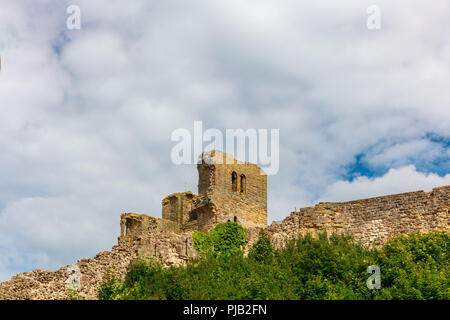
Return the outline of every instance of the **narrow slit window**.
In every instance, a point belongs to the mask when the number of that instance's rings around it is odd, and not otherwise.
[[[238,179],[237,174],[238,173],[234,172],[232,174],[232,190],[233,192],[237,192],[238,188],[237,183],[238,183]]]
[[[240,183],[240,191],[241,193],[245,193],[246,191],[246,179],[245,175],[241,175],[240,180],[241,180]]]

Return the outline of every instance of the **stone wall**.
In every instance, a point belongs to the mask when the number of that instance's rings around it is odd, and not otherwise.
[[[135,249],[139,257],[155,256],[161,259],[166,266],[182,264],[193,258],[197,257],[197,253],[193,246],[192,236],[192,232],[181,232],[176,227],[176,223],[168,220],[155,218],[144,214],[127,213],[121,215],[121,221],[124,221],[125,225],[131,224],[140,226],[125,234],[121,234],[118,240],[119,245],[132,245]]]
[[[185,265],[186,263],[194,258],[198,257],[198,254],[193,245],[192,234],[190,231],[185,233],[170,233],[163,235],[151,235],[147,237],[139,239],[136,243],[137,252],[139,257],[149,257],[154,256],[162,260],[165,266],[178,265]]]
[[[316,232],[320,230],[325,230],[330,233],[334,232],[351,235],[358,241],[367,245],[376,245],[385,243],[392,235],[410,233],[419,231],[425,233],[440,230],[449,231],[450,186],[435,188],[430,192],[419,191],[339,203],[326,202],[320,203],[313,207],[307,207],[292,213],[280,224],[273,223],[267,230],[272,237],[273,242],[277,246],[281,245],[286,239],[299,233]]]
[[[195,206],[195,202],[198,196],[189,191],[185,192],[172,194],[168,196],[162,200],[162,218],[168,220],[175,222],[180,230],[184,230],[197,229],[197,216],[192,215],[191,212]]]
[[[143,214],[131,213],[125,213],[121,215],[120,225],[121,227],[121,233],[119,237],[119,242],[123,241],[130,242],[134,239],[141,236],[163,232],[177,232],[179,231],[177,223],[173,221],[164,219],[157,218],[147,215]]]
[[[79,268],[81,273],[81,288],[78,292],[79,296],[88,299],[97,299],[98,289],[103,279],[104,275],[108,270],[123,278],[130,263],[137,258],[150,257],[155,257],[161,260],[165,266],[176,265],[184,265],[188,261],[199,256],[193,246],[192,232],[181,233],[173,230],[174,225],[168,224],[166,220],[159,219],[146,215],[131,213],[121,215],[121,235],[118,239],[118,245],[114,246],[111,251],[102,252],[91,259],[79,259],[76,264]],[[48,299],[53,300],[68,299],[66,281],[70,276],[67,272],[69,266],[65,266],[55,271],[34,270],[30,272],[21,273],[0,284],[0,300],[27,300]]]
[[[68,299],[66,285],[66,281],[70,276],[67,272],[69,266],[65,266],[55,271],[35,270],[18,274],[11,278],[11,280],[0,283],[0,300],[55,300]],[[111,251],[101,252],[91,259],[84,259],[78,260],[76,264],[79,268],[81,273],[81,288],[78,295],[86,299],[97,299],[98,288],[106,271],[110,270],[123,277],[130,262],[137,257],[137,250],[132,246],[121,244],[113,247]]]

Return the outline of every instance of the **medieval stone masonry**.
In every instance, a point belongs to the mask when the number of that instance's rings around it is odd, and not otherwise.
[[[417,232],[428,233],[434,231],[449,231],[450,186],[434,188],[431,192],[418,191],[340,203],[323,202],[313,207],[303,208],[296,212],[292,212],[281,224],[274,223],[266,229],[272,236],[272,241],[278,244],[288,237],[300,233],[315,232],[319,230],[325,230],[329,233],[333,232],[351,235],[358,241],[366,245],[381,245],[394,235]]]
[[[127,213],[122,214],[120,221],[121,232],[116,246],[110,251],[100,253],[92,259],[79,259],[77,265],[81,272],[81,287],[79,295],[88,299],[96,299],[98,288],[106,271],[111,271],[123,277],[130,262],[139,257],[155,256],[161,259],[165,265],[182,265],[199,256],[193,246],[192,231],[209,231],[220,222],[235,221],[247,229],[248,240],[246,252],[256,240],[260,229],[264,229],[268,232],[275,247],[281,247],[286,240],[299,234],[314,233],[322,230],[351,235],[358,241],[369,246],[379,246],[396,234],[416,232],[449,231],[450,186],[436,187],[430,192],[419,191],[340,203],[325,202],[293,212],[279,224],[274,222],[267,227],[267,175],[257,165],[239,161],[222,151],[211,151],[202,154],[197,168],[199,173],[198,195],[189,191],[171,194],[162,200],[162,218],[156,218],[145,214]],[[38,270],[18,274],[10,280],[0,284],[0,299],[67,299],[65,280],[69,277],[66,266],[54,272]]]

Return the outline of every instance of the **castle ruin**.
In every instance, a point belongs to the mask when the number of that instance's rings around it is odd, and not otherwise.
[[[179,265],[199,256],[193,245],[192,231],[210,231],[216,224],[233,220],[246,228],[248,237],[246,251],[256,241],[261,228],[266,229],[275,248],[282,247],[286,240],[299,234],[316,233],[323,230],[333,233],[352,235],[356,240],[365,245],[381,245],[394,235],[418,232],[449,231],[450,186],[437,187],[430,192],[418,191],[339,203],[333,202],[325,202],[293,212],[280,223],[273,223],[267,227],[267,177],[257,165],[239,161],[220,151],[211,151],[202,155],[197,167],[199,174],[198,195],[188,191],[169,195],[162,200],[162,218],[156,218],[145,214],[125,213],[121,215],[120,224],[121,230],[117,245],[110,251],[102,252],[92,259],[81,259],[76,263],[81,272],[81,285],[80,294],[89,299],[97,299],[97,289],[105,272],[112,269],[123,277],[130,262],[142,256],[155,256],[162,259],[165,265]],[[56,271],[47,271],[37,270],[18,274],[11,279],[0,284],[0,299],[67,299],[65,282],[68,278],[67,265]]]
[[[267,226],[267,176],[262,169],[255,164],[240,161],[221,151],[211,151],[203,153],[197,166],[199,175],[198,186],[198,196],[190,191],[172,194],[162,199],[162,219],[155,218],[145,215],[130,213],[123,214],[121,218],[121,234],[118,241],[129,241],[140,236],[145,236],[158,231],[168,231],[180,233],[192,231],[209,231],[219,223],[233,221],[239,223],[245,228],[263,228]]]

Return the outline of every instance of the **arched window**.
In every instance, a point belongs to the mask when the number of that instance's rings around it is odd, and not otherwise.
[[[233,192],[237,192],[238,188],[237,183],[238,183],[237,174],[236,172],[232,172],[232,190]]]
[[[245,175],[242,174],[240,178],[240,191],[241,193],[245,193],[246,191],[246,179]]]
[[[237,218],[238,217],[234,216],[234,222],[237,222]]]

